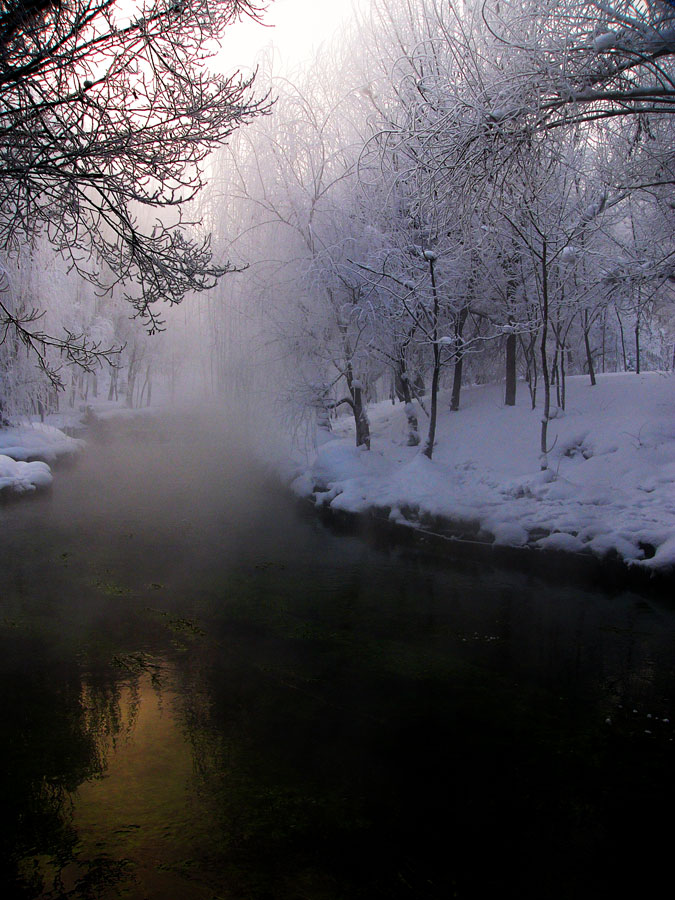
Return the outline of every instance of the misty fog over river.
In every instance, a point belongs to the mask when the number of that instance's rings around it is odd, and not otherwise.
[[[357,535],[336,534],[305,511],[253,461],[247,444],[212,428],[166,421],[135,435],[107,435],[55,479],[52,494],[0,507],[0,703],[3,816],[1,877],[6,896],[29,898],[312,898],[568,897],[603,896],[619,885],[645,888],[669,864],[669,828],[659,817],[672,814],[675,609],[663,598],[553,583],[479,562],[437,563],[400,548],[375,546]]]

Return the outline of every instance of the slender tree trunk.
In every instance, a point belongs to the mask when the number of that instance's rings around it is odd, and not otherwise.
[[[138,404],[139,409],[143,405],[147,389],[147,396],[146,405],[150,407],[151,401],[152,386],[151,375],[151,366],[149,363],[146,368],[146,374],[144,382],[141,389]]]
[[[596,385],[596,380],[589,335],[590,331],[590,327],[588,311],[584,309],[583,324],[584,341],[588,371],[592,387]]]
[[[636,374],[640,374],[641,369],[640,348],[640,333],[639,310],[636,319],[634,332],[635,340],[636,366]]]
[[[407,440],[407,446],[418,446],[420,442],[418,421],[413,406],[413,398],[411,393],[408,375],[405,366],[405,360],[402,360],[400,366],[400,373],[399,378],[405,406],[405,411],[407,422],[408,435]]]
[[[556,389],[556,403],[558,408],[562,408],[561,378],[560,373],[559,366],[560,362],[558,356],[555,361],[554,378]]]
[[[118,368],[116,367],[111,370],[109,386],[108,397],[108,401],[118,400],[117,390]]]
[[[516,406],[517,378],[517,336],[514,331],[507,335],[505,350],[505,406]],[[513,309],[519,282],[515,275],[518,264],[519,254],[515,253],[508,257],[506,269],[507,273],[506,290],[507,310]],[[510,312],[506,317],[510,326],[514,326],[514,320]],[[522,344],[522,336],[520,339]]]
[[[460,353],[455,361],[453,372],[453,378],[450,411],[459,411],[460,401],[460,396],[462,384],[463,372],[463,355]]]
[[[128,366],[127,381],[126,406],[133,409],[133,401],[136,373],[135,369],[136,357],[135,346]]]
[[[460,394],[462,385],[464,352],[461,348],[461,341],[463,334],[463,329],[465,325],[468,314],[468,306],[464,306],[461,310],[457,320],[455,329],[456,345],[456,353],[453,377],[453,381],[450,407],[451,411],[458,411],[460,403]]]
[[[628,367],[627,362],[627,358],[625,342],[625,338],[623,324],[621,318],[619,314],[618,307],[614,306],[617,318],[619,325],[622,351],[623,371],[626,372]]]
[[[560,397],[559,374],[558,366],[559,364],[559,352],[558,337],[556,333],[555,337],[556,343],[550,368],[551,374],[551,386],[556,385],[556,401],[559,408],[560,405]]]
[[[505,406],[515,406],[516,402],[516,387],[517,383],[516,374],[517,374],[516,365],[517,355],[516,357],[517,346],[515,333],[511,333],[507,335],[506,344],[506,371]]]
[[[550,417],[550,380],[546,348],[547,346],[549,303],[548,294],[547,243],[545,238],[542,243],[542,330],[540,350],[544,388],[544,404],[541,422],[540,449],[541,454],[540,465],[542,472],[548,468],[548,457],[547,430]]]
[[[438,391],[440,376],[440,359],[441,355],[438,340],[439,303],[434,270],[434,259],[429,259],[433,301],[433,327],[432,331],[433,349],[433,367],[431,391],[429,423],[428,433],[422,453],[432,460],[436,428]]]
[[[434,344],[434,364],[432,378],[429,422],[428,433],[422,453],[430,459],[432,459],[436,428],[437,416],[437,401],[440,371],[439,359],[440,357],[440,352],[437,344]]]
[[[520,338],[523,352],[526,364],[526,381],[531,401],[531,410],[536,409],[536,400],[538,380],[538,373],[536,357],[536,335],[531,335],[527,344]]]

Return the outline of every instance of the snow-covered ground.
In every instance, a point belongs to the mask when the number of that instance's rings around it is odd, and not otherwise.
[[[593,388],[586,376],[568,378],[566,411],[549,423],[549,470],[540,472],[539,438],[541,409],[531,410],[527,387],[520,383],[517,407],[504,407],[502,386],[480,386],[464,389],[460,412],[449,413],[447,398],[441,396],[437,439],[432,462],[405,442],[405,416],[402,404],[380,403],[370,409],[372,451],[356,451],[350,419],[344,416],[335,424],[334,437],[325,442],[292,485],[295,491],[331,508],[351,511],[388,510],[391,519],[421,528],[439,518],[466,524],[467,532],[503,545],[544,547],[572,551],[589,551],[600,556],[615,551],[626,561],[662,571],[675,568],[675,377],[656,373],[601,375]],[[420,430],[423,434],[427,421],[420,411]]]
[[[64,457],[69,457],[79,452],[84,443],[71,437],[52,424],[26,421],[21,424],[0,428],[0,494],[18,494],[34,492],[35,490],[48,487],[52,482],[51,464]]]
[[[93,422],[104,423],[113,419],[117,421],[135,420],[153,413],[148,410],[129,410],[123,403],[100,400],[48,416],[44,423],[26,418],[16,424],[0,427],[0,497],[31,493],[50,486],[53,479],[51,466],[60,461],[71,458],[79,453],[86,445],[83,440],[68,435],[67,431],[81,432]]]

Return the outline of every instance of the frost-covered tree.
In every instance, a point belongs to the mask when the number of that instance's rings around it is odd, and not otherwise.
[[[287,369],[288,389],[308,407],[317,409],[323,422],[327,410],[347,406],[353,413],[357,446],[370,447],[366,400],[374,362],[367,352],[367,336],[372,322],[363,312],[364,290],[349,261],[361,225],[355,199],[355,162],[359,144],[345,107],[362,102],[354,89],[318,69],[293,83],[279,76],[272,81],[276,113],[243,133],[238,152],[230,157],[228,190],[236,201],[235,213],[248,223],[244,238],[247,258],[251,261],[249,289],[266,297],[267,332],[270,340],[289,361]]]

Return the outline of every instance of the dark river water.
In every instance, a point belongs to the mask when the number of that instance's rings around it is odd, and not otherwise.
[[[51,495],[0,507],[0,777],[2,784],[1,875],[4,896],[31,898],[147,898],[153,900],[341,900],[345,898],[556,898],[646,896],[658,874],[667,873],[670,894],[675,784],[675,604],[667,598],[619,591],[610,594],[496,568],[483,561],[435,564],[402,549],[376,547],[358,537],[334,534],[248,464],[248,450],[221,433],[194,440],[194,431],[173,428],[140,435],[137,445],[118,435],[93,444],[75,467],[59,471]]]

